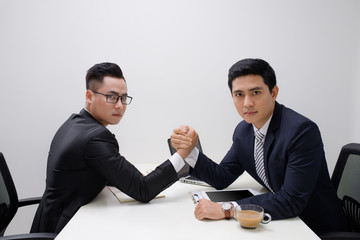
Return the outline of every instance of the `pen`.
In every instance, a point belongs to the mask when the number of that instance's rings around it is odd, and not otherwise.
[[[194,203],[198,203],[200,199],[198,195],[199,194],[193,194],[193,199]]]

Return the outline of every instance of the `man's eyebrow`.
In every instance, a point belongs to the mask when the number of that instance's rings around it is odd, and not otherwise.
[[[256,87],[252,88],[246,91],[250,92],[258,90],[263,90],[263,87]],[[234,93],[242,93],[245,91],[241,90],[234,90],[233,94]]]
[[[118,92],[114,91],[115,90],[111,90],[106,92],[110,94],[115,94],[119,95]]]
[[[248,91],[262,90],[263,90],[263,87],[255,87],[253,88],[252,88]]]
[[[119,95],[123,96],[127,96],[128,94],[127,93],[121,94],[120,94],[117,92],[113,90],[108,91],[107,93],[116,95],[121,96]]]
[[[241,90],[234,90],[233,93],[243,93],[243,91]]]

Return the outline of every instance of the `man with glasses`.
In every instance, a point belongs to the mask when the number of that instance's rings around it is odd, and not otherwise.
[[[165,189],[178,180],[177,172],[186,164],[182,161],[191,151],[195,145],[190,146],[190,150],[180,150],[160,165],[152,172],[145,176],[140,172],[119,153],[119,147],[114,135],[105,127],[109,125],[118,124],[124,115],[127,107],[132,102],[132,97],[128,96],[127,85],[121,69],[114,63],[99,63],[89,69],[86,76],[86,106],[78,114],[74,114],[62,125],[53,138],[48,156],[46,188],[32,225],[31,232],[50,232],[59,233],[80,207],[93,200],[107,184],[111,184],[129,196],[141,202],[148,202]],[[192,136],[197,135],[194,130]]]

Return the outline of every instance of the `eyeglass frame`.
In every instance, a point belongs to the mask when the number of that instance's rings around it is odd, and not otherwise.
[[[120,99],[121,99],[121,103],[124,105],[129,105],[132,101],[133,97],[126,95],[109,94],[106,94],[99,92],[91,90],[89,90],[96,94],[100,94],[106,97],[106,101],[109,103],[113,104],[117,104],[119,100]],[[111,96],[115,96],[117,97],[115,101],[116,102],[113,102],[109,101],[109,97],[113,97]],[[128,103],[126,102],[129,101]],[[129,99],[131,100],[128,100]]]

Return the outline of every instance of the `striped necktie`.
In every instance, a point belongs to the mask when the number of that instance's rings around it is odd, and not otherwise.
[[[258,175],[267,187],[269,189],[273,192],[270,186],[266,177],[264,163],[264,155],[263,157],[264,151],[263,147],[264,143],[263,140],[264,136],[265,135],[258,130],[256,130],[255,133],[255,152],[254,154],[256,171]]]

